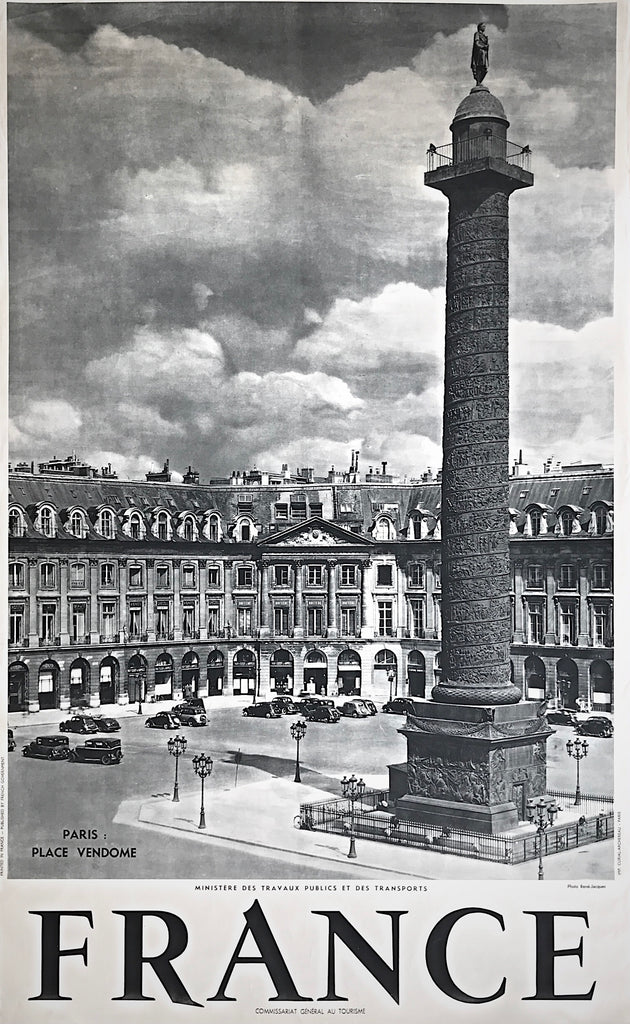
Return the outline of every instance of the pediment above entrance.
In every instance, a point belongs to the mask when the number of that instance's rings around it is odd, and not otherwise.
[[[264,548],[291,548],[295,547],[316,548],[371,547],[373,542],[341,527],[318,518],[313,518],[297,526],[292,527],[278,534],[272,539],[265,537]]]

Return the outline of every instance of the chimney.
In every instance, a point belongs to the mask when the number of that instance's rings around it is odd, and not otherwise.
[[[388,462],[384,461],[382,463],[382,474],[385,475],[386,473],[387,463]]]

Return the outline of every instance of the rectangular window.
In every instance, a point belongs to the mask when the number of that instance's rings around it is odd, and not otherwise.
[[[15,589],[24,589],[24,567],[22,563],[14,562],[9,564],[9,586]]]
[[[70,586],[74,588],[81,588],[85,587],[85,582],[86,578],[85,567],[84,563],[72,563],[70,567]]]
[[[355,637],[357,634],[357,622],[356,607],[352,606],[342,606],[340,610],[340,617],[341,635]]]
[[[51,563],[43,563],[40,567],[40,588],[54,588],[55,582],[55,566]]]
[[[538,601],[531,601],[528,607],[528,642],[535,644],[542,644],[544,641],[544,607],[542,602]]]
[[[441,589],[441,577],[442,567],[441,563],[436,563],[434,569],[434,589],[438,590]]]
[[[207,626],[208,636],[218,636],[220,631],[220,606],[217,604],[208,605],[208,624]]]
[[[131,604],[128,607],[128,632],[130,640],[137,640],[141,638],[142,634],[142,623],[143,619],[142,612],[142,604]]]
[[[158,639],[168,639],[170,631],[170,607],[168,603],[158,603],[155,607],[155,623],[156,635]]]
[[[323,507],[322,503],[315,502],[311,502],[309,506],[310,510],[310,515],[313,517],[322,517],[323,511]]]
[[[237,586],[241,588],[251,588],[253,585],[253,570],[251,566],[240,566],[237,570]]]
[[[306,502],[299,502],[291,501],[291,518],[300,521],[306,520],[307,516],[306,506]]]
[[[115,583],[114,563],[102,563],[100,567],[100,573],[101,587],[112,587]]]
[[[319,636],[323,635],[323,610],[321,607],[313,606],[307,606],[307,635],[312,636]]]
[[[529,565],[527,569],[527,589],[541,590],[544,589],[544,576],[543,567],[540,565]]]
[[[379,636],[393,636],[393,622],[392,601],[378,601],[378,614]]]
[[[142,566],[129,566],[129,588],[141,588],[143,585],[143,573]]]
[[[289,586],[289,565],[276,565],[274,568],[274,580],[276,586]]]
[[[415,638],[422,638],[424,635],[424,601],[420,598],[412,598],[410,601],[410,618],[411,636]]]
[[[377,565],[377,585],[382,586],[391,586],[393,577],[392,569],[392,565]]]
[[[275,516],[276,520],[288,520],[288,503],[276,503],[275,508]]]
[[[593,642],[595,646],[600,646],[611,647],[613,643],[612,632],[612,626],[611,607],[607,604],[595,604],[593,607]]]
[[[274,631],[275,635],[281,635],[286,636],[289,632],[289,610],[288,606],[274,606]]]
[[[561,602],[559,610],[560,630],[560,643],[563,645],[575,645],[577,641],[577,613],[576,605],[572,602]]]
[[[20,605],[10,605],[9,616],[9,644],[19,644],[23,641],[24,635],[24,606]]]
[[[356,586],[356,566],[352,564],[342,564],[340,568],[340,586]]]
[[[41,619],[41,636],[42,640],[49,643],[53,642],[56,636],[56,621],[57,609],[55,604],[45,604],[42,606]]]
[[[169,566],[157,566],[155,572],[155,589],[168,589],[170,582],[170,570]]]
[[[108,602],[101,605],[101,635],[104,640],[112,640],[116,632],[116,607],[115,603]]]
[[[433,598],[434,620],[434,626],[436,638],[440,640],[442,633],[441,604],[441,600],[438,596]]]
[[[611,590],[611,574],[610,565],[606,564],[602,564],[593,566],[593,589],[602,590]]]
[[[221,582],[220,573],[220,567],[217,565],[210,565],[207,567],[208,579],[208,587],[212,588],[219,587]]]
[[[182,611],[182,630],[184,638],[192,638],[195,634],[196,625],[195,604],[184,604]]]
[[[186,589],[194,589],[195,585],[195,569],[194,565],[187,564],[182,567],[181,586]]]
[[[321,586],[323,582],[323,567],[320,565],[309,565],[307,568],[307,582],[309,586]]]
[[[248,606],[246,607],[238,607],[237,610],[236,621],[237,635],[242,636],[251,636],[252,632],[252,608]]]
[[[421,563],[412,563],[409,567],[409,573],[408,577],[410,586],[417,587],[424,587],[424,565]]]
[[[574,564],[565,564],[560,566],[559,585],[560,589],[574,589],[576,586],[576,570]]]
[[[75,641],[84,641],[86,634],[86,604],[73,604],[71,614],[71,638]]]

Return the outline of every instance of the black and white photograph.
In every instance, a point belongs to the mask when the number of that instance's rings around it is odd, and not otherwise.
[[[3,968],[11,1022],[68,1021],[180,1021],[178,1004],[203,1007],[217,1021],[252,1021],[264,1013],[355,1013],[367,1020],[412,1020],[421,994],[435,1019],[466,1020],[480,1002],[485,1021],[630,1021],[628,986],[612,984],[610,944],[624,906],[622,822],[625,694],[616,691],[614,614],[615,464],[626,455],[613,398],[620,395],[627,187],[627,113],[618,101],[627,77],[628,4],[205,2],[6,3],[8,313],[6,754],[2,760],[3,903],[30,961],[12,990],[7,956]],[[212,969],[204,974],[202,925],[212,925]],[[496,966],[511,940],[514,967]]]

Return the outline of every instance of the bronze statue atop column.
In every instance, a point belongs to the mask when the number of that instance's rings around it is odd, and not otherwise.
[[[489,66],[489,43],[485,23],[479,23],[476,31],[474,35],[471,62],[471,69],[477,85],[481,85],[487,73]]]

